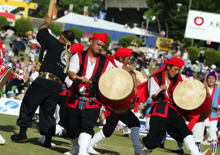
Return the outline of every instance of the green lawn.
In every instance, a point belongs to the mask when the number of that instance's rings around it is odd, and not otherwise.
[[[0,114],[0,134],[5,138],[6,142],[5,146],[0,146],[0,154],[3,155],[53,155],[62,154],[67,151],[71,148],[71,145],[69,141],[65,139],[61,138],[54,137],[52,141],[52,142],[56,144],[56,146],[54,146],[50,149],[45,148],[40,146],[37,140],[40,136],[41,137],[36,127],[30,128],[27,133],[28,137],[29,138],[27,142],[20,143],[12,142],[10,138],[12,134],[14,134],[19,132],[19,128],[16,124],[17,116],[15,116]],[[126,155],[133,155],[134,150],[132,146],[132,142],[130,138],[120,137],[124,133],[117,131],[115,131],[113,135],[109,138],[105,140],[102,141],[97,145],[96,150],[106,155],[119,155],[117,154]],[[167,140],[165,145],[166,149],[162,149],[158,148],[152,151],[151,155],[174,155],[174,153],[171,153],[170,150],[174,150],[177,146],[176,142],[171,140]],[[189,154],[189,151],[184,147],[185,154]],[[210,146],[203,146],[203,150],[205,150]],[[96,132],[100,130],[99,128],[95,128]],[[218,153],[220,152],[220,148],[218,148]],[[141,138],[144,136],[140,136]]]

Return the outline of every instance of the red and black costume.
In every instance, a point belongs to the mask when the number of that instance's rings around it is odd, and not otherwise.
[[[150,128],[149,132],[147,136],[143,138],[143,142],[148,149],[153,149],[159,146],[163,138],[166,133],[170,134],[171,137],[180,142],[182,142],[185,137],[192,134],[188,127],[186,125],[181,115],[177,112],[175,107],[173,105],[173,99],[172,95],[175,88],[178,84],[178,83],[182,81],[182,76],[179,74],[174,77],[174,78],[170,80],[170,84],[167,90],[167,93],[161,95],[161,99],[159,102],[155,103],[153,107],[152,107],[150,124]],[[154,80],[155,80],[158,85],[159,86],[164,85],[166,84],[165,77],[165,69],[166,65],[164,65],[164,66],[150,77]],[[174,65],[181,68],[184,63],[179,58],[178,61],[177,62],[175,57],[174,60],[168,61],[170,62],[165,64]],[[149,81],[148,83],[149,87],[151,85]],[[151,89],[150,87],[149,90]]]
[[[70,95],[67,101],[67,116],[66,120],[67,130],[67,135],[68,137],[73,139],[79,136],[80,133],[84,132],[89,134],[92,135],[94,134],[93,128],[98,118],[100,110],[100,105],[97,103],[89,99],[97,100],[96,95],[97,97],[98,85],[98,81],[100,77],[106,70],[110,62],[109,61],[105,56],[101,55],[100,54],[97,58],[95,66],[92,75],[89,80],[91,80],[93,84],[86,84],[78,83],[81,81],[76,80],[76,84],[75,81],[72,86],[71,97]],[[79,64],[80,68],[77,74],[79,76],[85,76],[86,74],[88,61],[88,51],[82,51],[84,52],[77,53],[79,58]],[[79,89],[84,86],[86,89],[85,95],[81,95],[79,92]]]

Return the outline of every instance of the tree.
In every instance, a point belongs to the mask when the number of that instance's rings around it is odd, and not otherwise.
[[[131,36],[124,36],[119,39],[119,44],[123,46],[121,47],[128,48],[126,47],[131,46],[131,42],[135,39],[137,40],[138,46],[139,48],[140,46],[142,42],[142,41],[139,37]]]
[[[31,30],[32,32],[33,30],[33,23],[28,19],[22,19],[24,18],[16,20],[15,25],[16,30],[16,34],[17,36],[21,36],[25,35],[25,33]]]
[[[84,8],[84,6],[88,6],[89,16],[95,16],[97,14],[99,5],[100,4],[102,0],[57,0],[57,14],[58,18],[63,16],[65,10],[69,10],[69,4],[73,4],[74,5],[73,10],[74,13],[83,14]],[[50,0],[39,0],[37,1],[38,5],[38,9],[36,10],[31,10],[29,11],[31,16],[36,17],[42,18],[46,16],[47,14],[49,5]],[[48,4],[48,5],[44,5],[47,4]]]
[[[52,23],[49,27],[49,28],[52,32],[54,34],[57,36],[59,36],[62,31],[61,27],[59,25]],[[39,28],[40,29],[43,24],[44,26],[44,23],[40,23],[42,24],[39,24],[38,29],[39,32]]]
[[[81,42],[81,38],[83,38],[83,31],[81,29],[73,27],[72,27],[67,30],[69,30],[73,32],[75,36],[75,39],[80,43]]]
[[[0,22],[1,20],[0,25],[0,31],[4,26],[8,25],[8,22],[6,17],[4,16],[0,16]]]
[[[182,1],[176,0],[146,0],[147,3],[150,9],[145,13],[148,17],[154,15],[157,17],[158,31],[160,33],[162,29],[166,30],[167,28],[168,32],[166,32],[167,36],[167,37],[172,38],[176,40],[181,40],[184,38],[185,30],[187,19],[189,8],[189,4],[190,0],[180,0]],[[209,12],[214,13],[220,13],[220,3],[216,3],[216,1],[214,0],[201,0],[203,1],[197,0],[193,0],[192,2],[191,9],[194,10]],[[177,3],[181,3],[183,7],[180,7],[180,11],[177,10]]]

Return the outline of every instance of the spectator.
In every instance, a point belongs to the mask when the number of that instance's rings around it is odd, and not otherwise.
[[[21,68],[20,60],[17,60],[16,64],[15,62],[15,67],[17,68]]]
[[[7,40],[11,39],[12,35],[13,37],[14,31],[12,29],[8,29],[6,32],[7,36],[6,37]]]
[[[131,46],[137,47],[138,48],[137,40],[135,39],[131,42]]]
[[[148,56],[150,61],[148,62],[151,63],[151,61],[155,52],[152,45],[151,44],[149,49],[148,47],[148,51],[147,56]]]
[[[9,60],[7,64],[8,66],[12,68],[13,67],[12,60]]]
[[[24,58],[22,56],[20,66],[22,68],[24,68],[24,64],[25,66],[24,62]]]
[[[201,72],[206,73],[206,71],[210,68],[204,63],[203,67],[202,68]]]
[[[145,41],[143,39],[142,42],[141,47],[146,47]]]
[[[188,59],[189,61],[189,56],[188,49],[185,49],[185,50],[182,56],[182,59],[185,63],[185,65]]]
[[[209,69],[206,70],[205,75],[205,81],[209,73],[216,70],[216,65],[212,64]],[[216,74],[217,80],[218,82],[218,76]],[[217,73],[216,71],[215,73]]]
[[[172,48],[170,46],[168,49],[168,54],[166,55],[172,56],[173,55],[172,52]]]
[[[181,54],[181,50],[180,52],[179,48],[176,48],[176,52],[175,52],[174,56],[180,58]]]
[[[27,32],[26,32],[24,36],[22,38],[22,42],[25,44],[27,44],[29,40],[29,36]]]
[[[0,33],[0,37],[3,41],[5,39],[7,35],[5,30],[3,28],[2,31]]]
[[[164,59],[162,54],[158,55],[160,56],[154,61],[153,69],[155,66],[160,66],[161,63],[164,63]]]
[[[194,71],[191,69],[192,65],[190,60],[189,59],[185,61],[185,66],[183,72],[193,73]]]
[[[191,67],[191,69],[192,71],[198,73],[196,72],[200,72],[201,68],[200,63],[199,65],[199,61],[196,61],[196,64],[193,64]]]
[[[199,62],[202,69],[206,61],[206,57],[204,55],[205,52],[203,50],[198,54]]]

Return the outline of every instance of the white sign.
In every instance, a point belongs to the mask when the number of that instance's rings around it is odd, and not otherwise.
[[[209,13],[205,12],[190,10],[188,16],[185,34],[185,37],[188,38],[203,40],[207,41],[208,40],[214,42],[220,42],[220,36],[219,38],[220,32],[220,14]]]
[[[22,100],[18,100],[6,98],[1,98],[0,101],[0,113],[2,114],[6,114],[19,116],[21,101]]]

